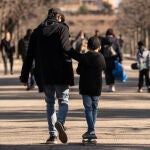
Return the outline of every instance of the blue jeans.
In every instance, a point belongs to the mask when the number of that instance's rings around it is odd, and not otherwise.
[[[89,132],[94,131],[94,128],[97,116],[97,109],[99,100],[99,96],[92,96],[86,95],[82,95],[83,103],[85,110],[85,114],[88,127],[88,130]]]
[[[7,74],[7,70],[8,72],[7,67],[7,61],[8,57],[6,53],[3,57],[4,69],[4,74]]]
[[[3,56],[4,70],[4,74],[7,74],[8,70],[7,63],[7,59],[9,59],[10,65],[10,73],[13,73],[13,55],[11,54],[4,53],[6,54]]]
[[[57,136],[57,134],[58,134],[56,129],[55,126],[56,121],[58,121],[64,125],[68,110],[69,94],[69,86],[67,85],[45,85],[44,87],[45,99],[47,106],[47,118],[48,122],[49,130],[50,135],[53,136],[53,135]],[[58,113],[56,116],[55,101],[55,100],[57,97],[58,101],[59,108]],[[56,98],[55,95],[56,94]]]

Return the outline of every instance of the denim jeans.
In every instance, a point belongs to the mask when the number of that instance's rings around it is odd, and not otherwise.
[[[6,52],[4,56],[3,56],[4,70],[4,74],[7,74],[8,73],[7,60],[8,59],[9,59],[10,67],[10,73],[13,73],[13,55],[11,54],[8,55]]]
[[[3,57],[4,69],[4,74],[7,74],[7,70],[8,72],[7,67],[7,61],[8,57],[6,53]]]
[[[56,129],[55,126],[56,121],[58,121],[64,125],[68,110],[69,94],[69,86],[67,85],[45,85],[44,87],[45,99],[47,106],[47,118],[48,122],[49,130],[50,135],[53,136],[53,135],[57,136],[57,134],[58,134]],[[59,107],[58,114],[56,114],[55,103],[56,97],[57,99],[58,99],[58,103]],[[56,96],[55,98],[55,94]]]
[[[94,131],[94,128],[97,116],[97,109],[99,100],[99,96],[92,96],[86,95],[82,95],[83,103],[85,110],[85,114],[88,127],[88,130],[89,132]]]

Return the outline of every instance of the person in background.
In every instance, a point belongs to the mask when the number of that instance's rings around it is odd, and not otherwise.
[[[87,124],[87,131],[82,135],[83,139],[86,138],[90,138],[95,139],[97,138],[95,132],[95,126],[97,115],[97,110],[99,99],[101,94],[102,86],[102,70],[105,70],[106,66],[105,64],[105,60],[102,54],[100,52],[99,54],[100,46],[100,42],[98,38],[96,37],[91,37],[88,41],[88,47],[89,51],[83,54],[82,55],[79,62],[77,69],[77,72],[80,76],[79,82],[79,86],[80,94],[82,95],[83,103],[85,109],[85,113]]]
[[[32,29],[27,29],[26,32],[26,36],[25,34],[24,38],[20,39],[18,43],[18,50],[21,55],[22,61],[23,62],[24,62],[26,57],[29,43],[30,37],[32,33]]]
[[[123,61],[124,48],[124,40],[122,39],[122,35],[120,33],[119,37],[118,42],[119,40],[120,51],[122,59]]]
[[[26,32],[26,36],[25,34],[24,38],[20,39],[18,43],[18,51],[19,51],[21,55],[22,61],[24,63],[26,58],[29,44],[30,38],[32,33],[32,29],[27,29]],[[31,68],[27,84],[27,86],[26,90],[29,90],[34,89],[35,85],[34,72],[34,61],[32,67],[33,68]]]
[[[81,30],[77,35],[73,43],[73,47],[77,52],[84,53],[87,49],[87,41],[88,39],[85,33]]]
[[[145,83],[147,87],[147,91],[150,92],[150,81],[149,77],[150,63],[150,51],[145,47],[143,42],[141,41],[139,41],[138,44],[137,59],[139,71],[139,77],[138,88],[138,92],[142,92],[143,90],[144,76],[145,78]]]
[[[18,51],[17,55],[17,59],[20,59],[22,50],[22,47],[23,43],[22,45],[23,39],[22,37],[21,39],[19,39],[17,47]]]
[[[114,62],[117,60],[121,63],[122,61],[122,56],[120,52],[119,42],[114,33],[113,29],[109,28],[106,32],[106,36],[101,40],[101,51],[100,51],[104,56],[106,62],[106,66],[105,75],[106,85],[108,85],[108,87],[107,91],[110,92],[114,92],[116,91],[115,84],[115,78],[113,74],[112,75],[112,70],[113,70],[115,66]],[[107,52],[107,53],[106,55],[106,51],[109,51],[111,52]]]
[[[99,38],[100,35],[98,34],[100,34],[98,29],[96,29],[94,35],[95,37]]]
[[[101,43],[102,37],[100,34],[100,33],[98,29],[96,29],[94,35],[94,37],[97,37],[100,41]]]
[[[1,52],[4,65],[4,73],[6,76],[8,72],[7,59],[8,59],[10,63],[10,74],[13,74],[14,73],[13,68],[13,63],[14,61],[13,56],[15,52],[15,46],[14,42],[11,37],[10,32],[6,31],[5,34],[5,36],[3,40],[2,38],[1,45]]]

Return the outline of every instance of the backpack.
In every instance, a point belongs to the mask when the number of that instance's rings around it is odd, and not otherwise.
[[[113,47],[112,48],[112,44],[107,44],[109,45],[104,45],[102,49],[102,53],[105,58],[111,57],[116,55],[116,53]]]

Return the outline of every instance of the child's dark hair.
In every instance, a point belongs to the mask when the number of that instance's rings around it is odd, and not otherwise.
[[[88,42],[87,46],[88,44],[88,49],[92,50],[96,50],[96,49],[100,48],[100,44],[101,46],[99,38],[92,36],[94,37],[89,38]]]
[[[144,42],[143,41],[139,41],[138,44],[138,46],[144,46]]]

